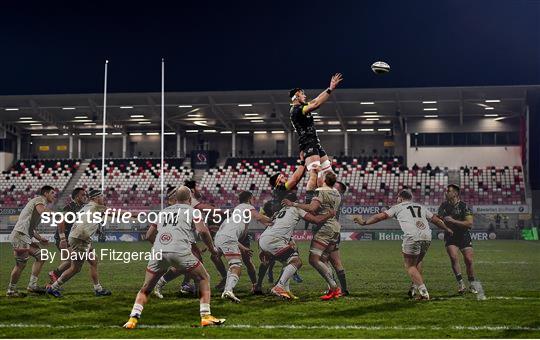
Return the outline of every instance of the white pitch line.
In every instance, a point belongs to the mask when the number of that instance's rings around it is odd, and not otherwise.
[[[537,301],[535,300],[540,300],[540,297],[529,297],[509,296],[487,296],[487,300],[532,300]],[[432,296],[432,301],[451,300],[469,300],[473,301],[475,299],[467,299],[466,297],[459,295],[451,297],[442,297]],[[345,300],[377,300],[380,298],[368,297],[356,297],[348,296],[342,299]],[[422,301],[425,303],[429,303],[429,301]],[[403,299],[402,297],[397,299]]]
[[[494,296],[490,297],[486,297],[489,299],[508,300],[540,300],[540,297],[521,297],[503,296]]]
[[[532,263],[525,261],[476,261],[477,264],[491,264],[495,265],[500,264],[513,264],[528,265]]]
[[[286,329],[309,330],[319,329],[342,330],[392,330],[403,331],[426,330],[445,330],[449,329],[454,330],[487,331],[540,331],[540,327],[530,327],[506,325],[474,326],[453,325],[444,327],[434,326],[384,326],[362,325],[296,325],[292,324],[272,325],[231,324],[220,326],[220,328],[243,329]],[[29,324],[13,323],[11,324],[0,324],[0,328],[44,328],[59,329],[108,328],[120,328],[120,325],[61,325],[39,324]],[[137,328],[148,329],[193,329],[193,326],[179,325],[171,324],[173,325],[141,325]]]

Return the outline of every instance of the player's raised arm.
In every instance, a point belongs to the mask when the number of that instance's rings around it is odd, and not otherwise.
[[[305,164],[304,159],[302,153],[301,153],[300,157],[301,163],[296,168],[296,169],[292,175],[288,179],[286,183],[285,182],[285,187],[287,190],[291,190],[295,188],[297,188],[296,187],[303,177],[305,172]]]
[[[325,214],[319,215],[314,215],[310,213],[308,213],[302,218],[306,221],[317,225],[321,224],[325,222],[336,215],[336,212],[333,210],[331,210]]]
[[[320,107],[321,105],[329,99],[331,93],[343,79],[341,73],[337,73],[331,78],[330,85],[326,90],[319,94],[316,98],[311,101],[305,106],[303,107],[302,112],[304,113],[308,113],[313,111]]]
[[[321,205],[320,201],[316,200],[318,199],[313,199],[309,204],[305,204],[289,201],[291,200],[285,199],[283,200],[282,201],[282,205],[291,206],[293,206],[299,208],[308,212],[314,214],[320,209]]]
[[[376,214],[370,217],[366,220],[359,216],[358,216],[353,219],[355,223],[360,224],[358,225],[364,226],[374,224],[387,219],[390,218],[388,214],[384,212]]]
[[[250,212],[251,215],[251,219],[253,219],[258,222],[259,222],[264,225],[267,226],[272,224],[272,219],[269,217],[259,212],[255,209],[251,209]]]

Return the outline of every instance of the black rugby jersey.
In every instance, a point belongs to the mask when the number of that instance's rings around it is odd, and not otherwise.
[[[313,116],[309,113],[304,113],[303,111],[307,105],[305,103],[300,105],[292,105],[290,109],[290,120],[298,135],[298,141],[300,145],[302,145],[314,141],[318,141],[318,138],[314,122]]]
[[[76,213],[81,210],[84,205],[80,205],[75,202],[76,201],[72,201],[64,207],[62,211],[62,212],[67,213],[67,212]],[[65,235],[68,239],[73,223],[65,223]],[[57,228],[55,232],[55,233],[54,237],[57,242],[60,240],[58,228]]]
[[[466,221],[467,217],[473,215],[471,210],[464,201],[460,201],[455,205],[445,200],[440,206],[438,210],[438,214],[443,220],[445,216],[449,216],[458,221]],[[454,237],[463,235],[470,232],[468,229],[460,228],[452,228],[454,232]]]

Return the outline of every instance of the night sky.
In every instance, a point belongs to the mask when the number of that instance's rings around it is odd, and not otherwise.
[[[329,1],[322,1],[177,1],[173,4],[165,5],[158,1],[147,1],[141,6],[115,1],[86,1],[83,6],[75,1],[61,5],[17,1],[17,5],[2,3],[0,18],[0,95],[102,92],[103,86],[103,65],[105,58],[110,60],[109,92],[160,91],[160,57],[166,58],[166,86],[168,91],[286,89],[293,87],[324,88],[333,72],[343,72],[345,79],[342,87],[357,88],[540,84],[540,1],[533,0]],[[371,63],[378,60],[388,61],[393,71],[385,76],[375,76],[370,69]]]

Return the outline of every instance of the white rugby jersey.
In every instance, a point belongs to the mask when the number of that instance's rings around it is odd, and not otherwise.
[[[194,214],[195,209],[186,204],[176,204],[165,208],[160,213],[161,219],[158,224],[157,228],[158,232],[153,247],[154,251],[170,252],[179,253],[183,255],[191,253],[191,244],[195,242],[195,225],[194,220],[201,219],[198,213]]]
[[[428,221],[433,217],[433,213],[420,204],[409,201],[405,201],[393,206],[385,212],[390,218],[396,218],[398,221],[405,237],[411,237],[414,241],[425,240],[431,240],[432,236],[430,227]]]
[[[289,206],[283,208],[275,215],[275,219],[273,220],[273,224],[265,229],[261,236],[269,236],[286,239],[287,241],[291,239],[293,232],[295,227],[298,223],[308,212],[296,207],[287,207]]]
[[[340,208],[341,202],[341,196],[338,190],[334,188],[322,187],[316,188],[316,196],[312,199],[320,201],[321,209],[318,214],[325,214],[332,210],[337,212]],[[327,226],[331,228],[334,232],[340,232],[341,226],[337,218],[334,216],[326,221],[322,226]]]
[[[34,229],[39,225],[41,218],[40,214],[35,210],[36,206],[41,204],[45,206],[47,205],[47,201],[45,197],[40,195],[30,200],[25,206],[21,212],[15,225],[14,230],[22,233],[31,237],[33,236]]]
[[[225,215],[225,221],[221,225],[216,235],[217,238],[219,236],[235,240],[239,240],[247,228],[250,218],[246,220],[245,216],[250,216],[244,211],[250,211],[256,208],[250,204],[245,203],[241,203],[234,208],[228,215]]]
[[[69,235],[70,238],[75,238],[91,242],[91,237],[96,233],[100,226],[100,222],[97,218],[96,220],[97,223],[93,223],[94,218],[93,217],[95,213],[102,213],[106,211],[106,207],[98,204],[90,200],[79,212],[82,214],[73,225],[71,231]],[[104,219],[104,215],[101,215],[101,219]]]

